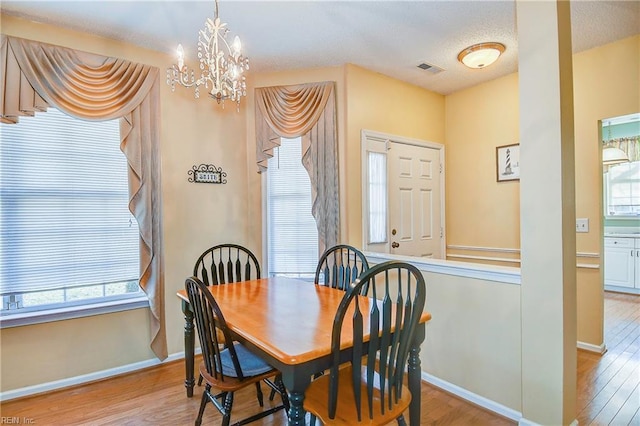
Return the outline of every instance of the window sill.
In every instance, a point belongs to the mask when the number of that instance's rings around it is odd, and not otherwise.
[[[4,315],[0,317],[0,329],[58,321],[85,317],[137,309],[149,307],[148,297],[144,296],[133,298],[116,300],[98,303],[38,311],[10,314]]]

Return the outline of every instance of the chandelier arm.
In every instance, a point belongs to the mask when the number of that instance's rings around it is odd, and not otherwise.
[[[225,54],[219,51],[219,41],[222,36],[220,33],[220,29],[216,27],[212,38],[213,56],[215,61],[214,72],[215,84],[210,93],[218,98],[218,94],[222,95],[223,88],[221,82],[221,66],[222,68],[221,60]]]

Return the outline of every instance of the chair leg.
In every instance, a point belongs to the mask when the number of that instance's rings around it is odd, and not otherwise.
[[[229,426],[231,417],[231,413],[233,402],[234,397],[234,393],[229,391],[226,395],[223,406],[224,410],[223,418],[222,422],[222,426]]]
[[[404,415],[401,415],[401,416],[397,418],[398,425],[401,426],[407,426],[407,424],[405,420]]]
[[[272,388],[270,392],[269,399],[271,401],[273,401],[277,392],[276,390]],[[274,378],[274,384],[278,385],[277,384],[277,381],[276,383]]]
[[[289,411],[290,407],[287,390],[286,389],[282,380],[282,377],[279,373],[275,378],[275,384],[278,388],[278,392],[281,394],[282,402],[284,406],[286,411]],[[274,392],[273,389],[272,392]]]
[[[260,407],[263,407],[263,394],[261,389],[260,382],[257,382],[255,383],[256,387],[257,397],[259,404]]]
[[[195,426],[200,426],[202,422],[202,418],[206,405],[209,400],[208,394],[210,391],[210,386],[207,386],[202,395],[202,397],[198,415],[195,421]]]
[[[201,386],[203,379],[202,373],[201,375],[200,373],[197,384],[199,386]]]
[[[279,391],[274,390],[276,389],[271,388],[270,394],[269,396],[269,400],[272,401],[274,400],[276,393],[279,393]],[[274,383],[276,386],[278,385],[276,381],[277,377],[274,379]],[[281,379],[281,376],[280,377]],[[286,393],[286,390],[285,391]]]
[[[310,426],[315,426],[316,424],[316,416],[312,414],[310,414]],[[324,375],[324,371],[320,371],[322,372],[315,373],[313,377],[314,380]]]

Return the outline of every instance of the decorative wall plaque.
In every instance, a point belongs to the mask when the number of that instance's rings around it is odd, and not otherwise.
[[[498,182],[504,181],[519,180],[520,178],[520,169],[519,160],[520,153],[519,144],[512,144],[510,145],[496,147],[496,174]]]
[[[227,183],[226,177],[227,173],[223,171],[221,167],[217,167],[212,164],[201,164],[198,166],[194,165],[188,172],[190,176],[188,179],[189,182],[204,183],[223,184]]]

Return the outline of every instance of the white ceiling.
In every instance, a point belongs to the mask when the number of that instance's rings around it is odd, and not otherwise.
[[[240,35],[244,52],[250,59],[251,70],[260,72],[342,65],[352,63],[442,94],[447,94],[517,71],[516,1],[405,1],[397,0],[375,1],[264,1],[220,0],[219,13],[223,22],[227,22],[232,35]],[[198,34],[206,18],[213,16],[214,1],[15,1],[1,0],[0,7],[2,13],[66,27],[136,44],[150,49],[171,53],[179,42],[183,43],[188,60],[195,63]],[[571,1],[573,50],[579,52],[640,33],[640,1],[579,1]],[[488,41],[502,42],[508,49],[497,62],[484,70],[469,70],[457,61],[457,54],[469,45]],[[416,67],[423,62],[443,68],[444,72],[433,74]]]

